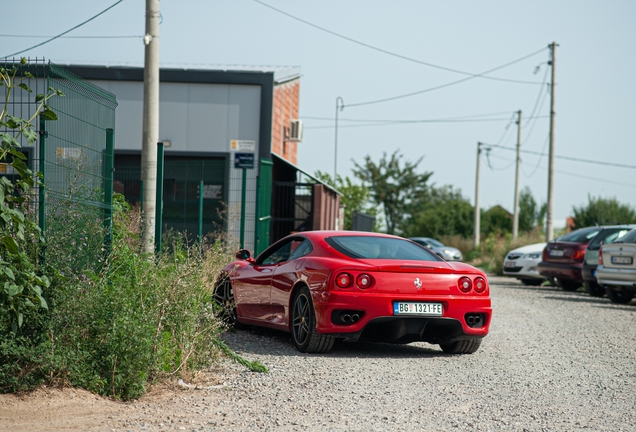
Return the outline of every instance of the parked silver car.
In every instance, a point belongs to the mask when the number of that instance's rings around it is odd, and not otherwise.
[[[442,258],[447,261],[461,261],[463,258],[461,251],[453,247],[447,246],[435,239],[426,237],[411,237],[409,239],[415,242],[428,248]]]
[[[600,285],[605,287],[607,295],[613,303],[622,304],[629,303],[636,295],[636,230],[635,228],[613,242],[608,244],[603,244],[599,251],[599,264],[596,270],[596,275],[597,281]]]
[[[542,284],[547,279],[539,274],[537,267],[542,258],[542,253],[547,243],[537,243],[518,248],[511,251],[506,255],[503,265],[503,275],[517,278],[525,285],[534,286]]]

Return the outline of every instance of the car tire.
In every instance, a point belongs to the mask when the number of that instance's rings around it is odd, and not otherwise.
[[[558,279],[557,278],[557,283],[559,287],[560,287],[565,291],[575,291],[579,288],[581,284],[578,282],[570,280]]]
[[[539,279],[520,279],[520,280],[523,285],[530,286],[537,286],[541,285],[544,281],[545,280]]]
[[[605,288],[597,283],[598,282],[590,281],[584,281],[584,284],[586,292],[591,296],[596,297],[603,297],[605,294]]]
[[[606,292],[607,290],[607,295],[611,302],[617,304],[626,304],[630,302],[634,298],[635,294],[632,292],[613,289],[612,287],[607,287]]]
[[[291,310],[291,326],[292,340],[294,345],[300,352],[309,353],[324,353],[330,351],[333,346],[335,338],[327,335],[319,334],[316,330],[316,321],[314,308],[309,289],[306,287],[301,287],[295,294],[293,298]]]
[[[216,316],[229,326],[239,329],[245,327],[238,321],[233,290],[230,279],[227,275],[221,275],[214,290],[213,299],[217,306],[216,311]]]
[[[482,339],[471,339],[467,340],[462,340],[446,344],[440,344],[441,349],[448,354],[471,354],[477,351],[481,344]]]

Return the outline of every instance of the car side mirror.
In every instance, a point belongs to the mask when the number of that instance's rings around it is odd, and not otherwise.
[[[254,260],[251,256],[249,250],[245,249],[240,249],[240,250],[236,252],[235,257],[240,260],[246,260],[250,262],[254,262]]]

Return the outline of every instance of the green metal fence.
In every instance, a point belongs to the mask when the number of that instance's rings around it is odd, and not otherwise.
[[[182,156],[166,153],[163,168],[163,204],[162,227],[163,237],[185,233],[190,243],[196,241],[200,234],[219,233],[225,229],[226,220],[224,202],[227,202],[227,161],[225,157],[205,156]],[[131,205],[139,204],[141,197],[141,154],[116,154],[115,159],[115,168],[114,179],[115,191],[122,193]],[[199,195],[202,188],[203,196]]]
[[[24,118],[30,116],[37,107],[35,100],[35,94],[46,94],[51,88],[62,92],[65,96],[53,96],[47,103],[57,115],[57,120],[45,120],[41,118],[38,123],[39,143],[35,148],[28,148],[23,144],[30,157],[29,164],[33,172],[40,172],[42,185],[33,200],[34,208],[37,208],[38,221],[48,242],[43,258],[63,272],[80,273],[87,269],[95,269],[108,247],[112,233],[111,225],[113,180],[112,176],[116,99],[114,95],[50,62],[39,60],[30,60],[20,69],[20,75],[27,71],[35,77],[24,81],[34,92],[28,93],[17,89],[9,103],[9,111]]]

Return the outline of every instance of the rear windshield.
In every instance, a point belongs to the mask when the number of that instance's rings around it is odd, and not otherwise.
[[[633,229],[627,233],[623,236],[618,238],[613,242],[615,243],[636,243],[636,229]]]
[[[404,239],[382,237],[368,236],[338,236],[325,239],[327,243],[340,252],[350,257],[360,259],[383,259],[406,260],[443,261],[438,256],[428,250],[424,247]]]
[[[602,230],[599,234],[597,234],[589,244],[587,249],[594,250],[598,250],[602,244],[606,244],[610,243],[629,232],[631,230],[628,228],[607,228]]]
[[[591,228],[586,228],[580,229],[564,235],[558,238],[557,241],[563,241],[572,242],[585,243],[596,236],[602,229],[597,227],[593,227]]]

